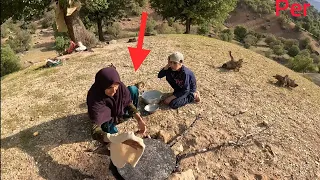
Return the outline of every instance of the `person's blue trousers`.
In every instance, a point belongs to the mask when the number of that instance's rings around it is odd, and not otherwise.
[[[194,95],[193,93],[189,93],[187,94],[186,94],[171,101],[169,105],[172,109],[178,109],[180,107],[185,106],[185,105],[193,102],[194,100]]]

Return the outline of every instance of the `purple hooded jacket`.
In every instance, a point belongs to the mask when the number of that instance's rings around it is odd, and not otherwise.
[[[118,73],[115,68],[111,67],[107,67],[102,69],[98,71],[95,77],[95,81],[88,92],[87,96],[87,100],[88,112],[90,119],[95,123],[99,125],[111,120],[115,121],[124,114],[124,108],[130,104],[131,100],[130,93],[126,86],[121,82],[120,77]],[[117,91],[113,97],[107,96],[104,91],[114,83],[119,83],[119,87]]]

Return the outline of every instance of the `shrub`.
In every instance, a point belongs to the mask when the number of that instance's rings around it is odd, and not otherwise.
[[[173,33],[174,29],[173,31],[173,28],[168,25],[168,23],[163,23],[161,24],[156,26],[155,28],[157,31],[157,33],[162,34],[169,34]]]
[[[1,49],[1,77],[3,76],[19,70],[20,70],[21,66],[20,64],[20,60],[19,58],[14,52],[11,48],[10,46],[2,46]]]
[[[275,45],[275,47],[274,45],[272,49],[274,53],[274,54],[280,56],[284,54],[285,52],[283,46],[279,45]]]
[[[274,37],[276,36],[271,35],[267,36],[267,38],[265,40],[266,43],[270,46],[271,43],[276,41],[277,39]]]
[[[210,29],[210,25],[207,23],[203,23],[205,24],[202,24],[198,27],[197,34],[203,35],[207,35],[209,33]]]
[[[224,30],[224,26],[220,24],[216,24],[213,28],[213,32],[215,33],[219,33],[223,31]]]
[[[115,23],[112,25],[107,27],[106,29],[106,33],[114,37],[114,38],[118,38],[120,36],[121,32],[121,27],[119,23]]]
[[[61,52],[68,48],[69,46],[69,41],[71,41],[67,38],[63,36],[59,36],[55,38],[55,49],[56,51]]]
[[[257,39],[258,37],[258,40],[264,37],[264,35],[260,33],[253,31],[251,31],[247,34],[250,34],[256,37]]]
[[[320,56],[315,54],[311,54],[310,57],[314,60],[312,61],[316,64],[319,64],[320,62]]]
[[[242,26],[236,26],[235,31],[234,29],[234,34],[237,40],[241,42],[243,42],[244,38],[246,37],[247,33],[248,32],[246,28]]]
[[[315,64],[310,64],[306,69],[307,72],[315,73],[319,71],[318,66]]]
[[[292,57],[294,57],[299,54],[300,50],[298,46],[297,45],[293,45],[288,51],[288,55]]]
[[[247,50],[248,49],[252,46],[249,44],[245,43],[244,46]]]
[[[28,24],[27,27],[27,28],[31,34],[35,34],[35,33],[37,29],[37,24],[34,22],[32,22]]]
[[[295,45],[299,47],[299,41],[295,39],[287,39],[284,43],[284,47],[287,51],[288,50],[293,46]]]
[[[178,23],[173,23],[172,26],[175,30],[177,34],[182,34],[184,31],[184,26]]]
[[[282,41],[280,42],[284,44],[287,40],[286,38],[280,37],[279,36],[278,40]]]
[[[31,47],[30,42],[31,44],[31,36],[29,32],[25,30],[20,30],[13,36],[15,37],[10,37],[7,42],[13,50],[17,53],[29,50]]]
[[[310,51],[307,49],[303,49],[305,50],[300,51],[299,55],[301,55],[305,56],[310,57]]]
[[[6,23],[2,23],[4,24],[1,24],[1,38],[5,38],[8,37],[9,33],[9,29],[7,24]]]
[[[312,58],[310,58],[310,55],[308,51],[301,51],[298,55],[293,58],[292,57],[289,61],[289,67],[295,71],[300,72],[305,72],[312,66],[313,62]]]
[[[266,50],[265,55],[267,58],[271,58],[272,52],[273,51],[268,50],[270,51],[267,51]]]
[[[220,35],[221,40],[225,41],[230,42],[233,40],[234,36],[234,35],[233,31],[229,29],[226,29],[222,31]]]
[[[272,49],[274,46],[279,45],[283,47],[284,46],[280,40],[275,40],[275,41],[269,44],[269,47]]]
[[[281,26],[285,25],[287,20],[286,21],[286,16],[285,18],[282,14],[278,19],[278,21]]]
[[[53,24],[55,24],[55,14],[54,10],[49,11],[44,13],[44,17],[41,22],[42,29],[43,28],[47,28],[52,27]]]
[[[168,25],[172,27],[174,22],[174,18],[169,17],[165,20],[167,20]]]
[[[155,30],[156,22],[154,19],[150,18],[148,18],[146,26],[146,31],[144,32],[148,33],[153,34]]]
[[[302,28],[300,24],[295,24],[294,31],[298,32],[302,32],[301,31]]]
[[[311,42],[310,38],[307,37],[307,38],[302,39],[300,42],[301,48],[303,49],[307,49],[307,47],[310,43]]]
[[[249,34],[244,38],[245,47],[248,48],[253,45],[256,45],[258,41],[258,38],[253,35]]]
[[[82,33],[81,36],[81,40],[84,45],[89,48],[95,47],[97,45],[98,41],[98,40],[95,35],[95,34],[90,31],[86,30],[88,31],[85,31],[85,33]],[[118,36],[120,37],[120,33]]]

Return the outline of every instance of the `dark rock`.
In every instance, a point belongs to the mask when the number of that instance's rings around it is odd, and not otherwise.
[[[175,168],[176,162],[176,158],[173,151],[170,146],[166,144],[159,140],[153,139],[143,139],[146,146],[145,150],[141,158],[134,169],[130,164],[126,164],[123,168],[118,168],[119,173],[124,179],[129,180],[164,180],[168,178]]]

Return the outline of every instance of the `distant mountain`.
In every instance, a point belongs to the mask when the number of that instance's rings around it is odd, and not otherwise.
[[[319,11],[320,11],[320,0],[306,0]]]

